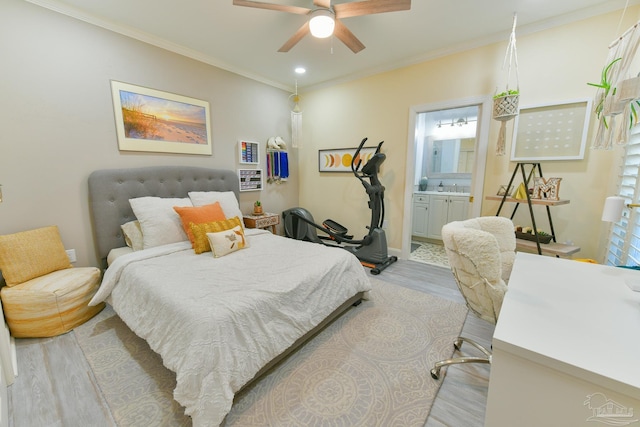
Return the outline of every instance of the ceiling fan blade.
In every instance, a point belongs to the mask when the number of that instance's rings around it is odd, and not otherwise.
[[[357,53],[365,48],[365,47],[360,41],[340,20],[336,19],[335,24],[334,35],[346,45],[352,52]]]
[[[330,9],[331,5],[331,0],[313,0],[313,3],[315,6],[327,9]]]
[[[309,28],[309,24],[307,20],[304,25],[302,25],[290,39],[286,41],[278,51],[279,52],[287,52],[293,47],[304,37],[310,32]]]
[[[233,5],[249,7],[263,9],[273,10],[285,12],[302,15],[305,15],[312,11],[310,9],[301,7],[275,4],[259,2],[255,1],[243,0],[233,0]]]
[[[333,6],[337,18],[344,18],[358,16],[381,13],[408,10],[410,10],[411,6],[411,0],[365,0],[367,1],[362,1],[347,3],[337,4]]]

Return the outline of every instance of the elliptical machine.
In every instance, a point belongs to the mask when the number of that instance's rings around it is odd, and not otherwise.
[[[371,210],[371,220],[367,234],[360,241],[348,234],[348,229],[335,221],[328,219],[320,225],[315,223],[311,214],[305,208],[295,207],[287,210],[282,213],[285,236],[292,238],[342,248],[354,254],[364,266],[371,268],[370,273],[376,275],[397,260],[397,256],[388,256],[386,236],[382,226],[384,219],[384,192],[385,188],[378,179],[379,168],[386,158],[385,154],[380,152],[383,141],[379,143],[374,154],[360,170],[362,160],[359,155],[368,138],[364,138],[358,147],[351,161],[351,169],[353,173],[361,182],[369,196],[368,206]],[[317,234],[317,230],[324,232],[326,236]]]

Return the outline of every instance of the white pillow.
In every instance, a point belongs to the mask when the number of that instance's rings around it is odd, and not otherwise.
[[[243,220],[243,216],[239,206],[238,201],[233,191],[219,192],[211,191],[209,192],[189,192],[188,194],[193,206],[201,206],[214,203],[218,201],[227,219],[229,219],[238,216],[241,221]]]
[[[188,239],[179,216],[172,207],[177,206],[193,206],[189,198],[170,198],[148,197],[129,199],[133,211],[140,224],[143,236],[143,245],[144,249],[162,245],[189,240]]]
[[[237,226],[233,228],[219,232],[206,233],[208,239],[211,247],[214,258],[218,258],[239,250],[249,247],[249,245],[244,234],[241,226]]]
[[[129,248],[135,251],[141,250],[144,248],[143,243],[143,236],[139,221],[135,220],[136,221],[130,221],[120,226],[124,235],[125,242]]]

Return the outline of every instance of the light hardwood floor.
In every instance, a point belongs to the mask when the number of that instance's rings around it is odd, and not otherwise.
[[[9,420],[12,427],[58,426],[63,427],[99,427],[116,425],[73,333],[68,333],[58,337],[39,339],[16,339],[19,374],[14,384],[9,387]],[[452,366],[443,371],[441,387],[425,426],[434,427],[440,426],[463,427],[483,426],[489,374],[489,365],[468,364]],[[378,279],[462,303],[464,302],[448,269],[415,262],[400,260],[379,275]],[[469,314],[464,325],[463,334],[488,347],[493,333],[493,326]],[[463,353],[468,350],[463,346]]]

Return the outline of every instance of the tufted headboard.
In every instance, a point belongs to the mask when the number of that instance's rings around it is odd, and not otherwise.
[[[97,170],[90,174],[88,181],[90,211],[97,253],[103,267],[106,267],[106,257],[111,249],[126,246],[120,225],[135,219],[128,199],[147,196],[166,197],[187,197],[189,191],[234,191],[239,201],[239,179],[235,172],[231,170],[184,166],[154,166],[138,168]]]

